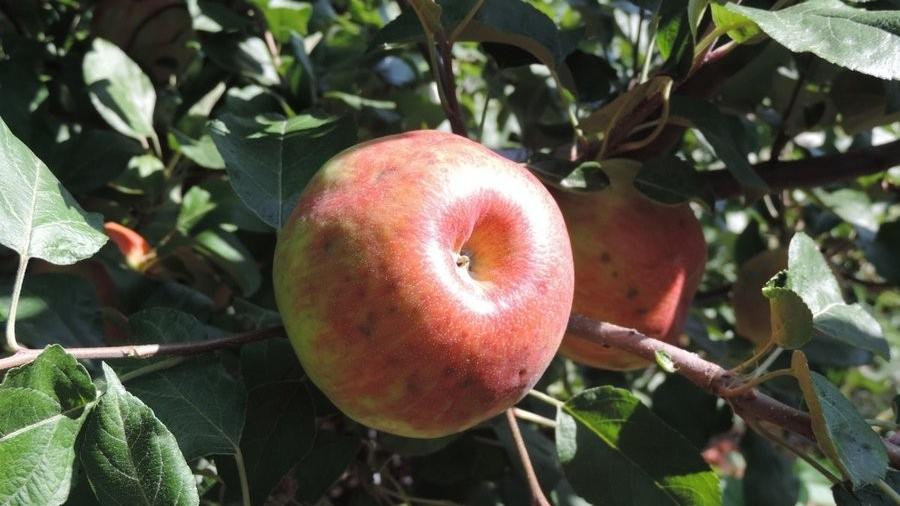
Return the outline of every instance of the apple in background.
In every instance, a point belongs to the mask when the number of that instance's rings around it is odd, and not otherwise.
[[[682,332],[689,308],[703,274],[707,257],[706,245],[700,224],[687,204],[672,206],[655,203],[638,192],[633,185],[634,168],[618,166],[604,169],[610,179],[610,186],[597,192],[577,193],[552,190],[564,216],[571,239],[575,269],[575,294],[572,312],[596,319],[635,329],[643,333],[670,343],[676,341]],[[622,351],[604,347],[583,337],[566,334],[560,352],[576,362],[603,369],[627,370],[647,366],[647,361]]]
[[[788,258],[788,252],[786,248],[780,247],[775,249],[763,251],[746,261],[739,269],[736,281],[732,289],[732,305],[735,317],[735,330],[738,335],[745,338],[758,345],[766,343],[770,340],[771,334],[770,307],[769,301],[763,296],[761,291],[764,285],[777,273],[787,268]]]
[[[273,268],[276,300],[292,343],[308,376],[346,415],[370,427],[408,437],[438,437],[464,430],[505,410],[522,398],[541,376],[557,350],[566,327],[573,297],[573,270],[571,250],[563,218],[549,193],[526,169],[461,136],[434,131],[416,131],[372,140],[344,151],[325,164],[307,186],[293,214],[279,234]]]

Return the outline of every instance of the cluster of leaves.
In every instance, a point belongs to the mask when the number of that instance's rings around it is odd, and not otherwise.
[[[0,316],[29,348],[49,346],[33,363],[8,372],[0,386],[0,502],[12,504],[386,504],[448,499],[463,504],[525,504],[531,501],[509,428],[498,420],[446,439],[422,441],[375,433],[342,416],[303,374],[286,341],[276,339],[198,357],[78,362],[62,347],[193,342],[279,324],[270,279],[274,238],[310,177],[326,159],[355,142],[404,130],[439,127],[445,120],[446,87],[433,46],[437,38],[451,45],[461,116],[470,135],[535,169],[548,183],[579,191],[604,190],[604,166],[635,166],[637,189],[664,205],[700,204],[711,260],[688,329],[692,347],[721,364],[738,364],[752,347],[734,336],[734,314],[721,289],[733,282],[738,266],[760,251],[790,241],[789,268],[764,287],[772,309],[773,342],[794,355],[772,357],[771,366],[795,377],[769,380],[762,387],[788,404],[809,409],[819,449],[765,427],[740,437],[729,408],[674,373],[603,373],[557,358],[537,388],[565,401],[527,399],[521,406],[555,421],[555,430],[528,423],[521,428],[543,489],[555,504],[793,505],[797,503],[890,504],[900,484],[867,417],[896,430],[895,392],[900,320],[900,217],[896,186],[900,173],[890,171],[821,189],[772,193],[751,161],[819,156],[897,138],[900,66],[900,9],[890,0],[851,5],[834,0],[732,4],[687,0],[607,3],[509,0],[425,2],[254,0],[58,1],[0,2],[0,245]],[[104,220],[136,229],[152,249],[126,260],[101,231]],[[706,175],[725,166],[749,199],[717,200]],[[800,451],[810,463],[775,448],[773,441]]]

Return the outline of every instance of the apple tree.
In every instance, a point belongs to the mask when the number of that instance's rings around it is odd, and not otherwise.
[[[895,0],[619,0],[0,0],[0,316],[5,328],[0,364],[0,504],[295,505],[774,505],[900,505],[900,4]],[[452,170],[461,145],[493,160],[457,173],[452,186],[501,193],[510,189],[493,173],[499,166],[530,181],[551,206],[519,201],[507,224],[478,235],[479,243],[502,252],[538,247],[560,289],[531,292],[534,304],[515,319],[493,321],[482,346],[454,347],[424,360],[408,336],[430,318],[454,329],[441,304],[412,302],[426,278],[350,304],[342,291],[364,287],[365,274],[339,277],[298,260],[279,270],[276,249],[297,205],[330,159],[374,138],[383,143],[378,160],[410,169],[384,181],[391,199],[378,200],[368,185],[342,187],[371,205],[346,210],[374,224],[442,189],[428,167]],[[467,364],[466,384],[494,388],[501,367],[522,371],[518,390],[444,433],[379,429],[378,420],[428,419],[439,429],[475,402],[440,380],[411,378],[408,367],[392,367],[383,353],[425,371],[447,361]],[[333,321],[358,322],[403,294],[408,310],[385,325],[346,325],[346,348],[325,350],[312,346],[301,352],[296,333],[324,332],[303,306],[285,305],[283,293],[327,307]],[[561,242],[534,235],[517,245],[504,244],[519,215],[557,215],[566,220]],[[322,377],[327,368],[346,383],[379,378],[370,398],[338,397]],[[511,342],[552,343],[543,362],[516,352]],[[357,267],[368,243],[348,224],[353,246],[340,250]],[[499,256],[488,263],[513,278],[520,258]],[[386,139],[455,139],[393,144],[383,138],[416,130],[442,130]],[[463,247],[454,261],[462,270],[479,267]],[[409,410],[382,412],[385,394]],[[358,402],[370,409],[364,418],[346,407]],[[454,355],[463,347],[482,360]]]

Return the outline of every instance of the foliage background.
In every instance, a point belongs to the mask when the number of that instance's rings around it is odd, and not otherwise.
[[[113,243],[75,233],[82,248],[70,258],[23,253],[12,239],[0,247],[0,319],[7,319],[20,258],[30,256],[15,327],[20,341],[31,348],[191,342],[278,325],[270,280],[275,234],[308,179],[329,156],[361,140],[418,128],[449,128],[418,20],[406,5],[372,0],[299,1],[277,0],[12,1],[0,1],[0,116],[5,124],[0,189],[7,200],[31,187],[15,178],[29,150],[52,171],[64,195],[49,214],[80,208],[138,231],[154,250],[127,260]],[[853,4],[812,0],[779,31],[763,13],[754,18],[773,41],[742,16],[753,12],[695,1],[631,2],[485,0],[478,2],[443,2],[443,30],[460,38],[451,51],[461,121],[470,136],[569,188],[603,186],[603,176],[563,160],[577,133],[594,140],[627,136],[657,110],[635,107],[617,124],[594,114],[620,96],[670,101],[658,88],[660,74],[675,80],[671,116],[691,119],[695,129],[668,128],[649,143],[611,154],[674,166],[642,173],[647,196],[671,204],[691,200],[703,224],[711,258],[686,331],[692,348],[726,367],[746,358],[752,347],[735,336],[728,292],[741,263],[763,249],[786,244],[799,229],[815,240],[839,283],[838,297],[866,308],[885,332],[876,345],[819,340],[805,350],[813,369],[826,376],[862,415],[896,430],[900,308],[900,213],[897,168],[810,189],[767,188],[756,174],[769,159],[797,160],[869,148],[896,140],[900,110],[900,6],[889,0]],[[0,385],[0,497],[9,504],[106,504],[138,497],[146,504],[527,504],[531,501],[509,430],[500,419],[441,441],[417,441],[373,432],[343,417],[304,376],[286,341],[274,339],[196,357],[76,362],[56,348]],[[852,498],[808,465],[737,422],[724,402],[659,367],[627,374],[586,369],[557,357],[537,388],[564,400],[594,386],[615,386],[604,394],[643,401],[654,413],[643,455],[703,456],[713,470],[695,468],[697,496],[673,500],[677,504],[890,504],[888,496],[869,489]],[[669,478],[629,478],[627,470],[589,460],[560,464],[561,436],[539,425],[521,425],[543,489],[555,504],[622,503]],[[745,42],[695,74],[690,69],[717,25],[720,49],[731,39]],[[804,405],[795,381],[780,379],[766,384],[767,391],[792,406]],[[722,170],[729,170],[747,198],[722,198]],[[806,440],[790,441],[837,474],[842,473]],[[557,409],[529,397],[520,407],[553,419]],[[12,214],[0,214],[5,238],[20,233]],[[596,466],[607,472],[591,485],[578,478]],[[17,428],[47,427],[22,443]],[[24,478],[14,471],[28,465],[41,472]],[[773,5],[762,0],[741,5],[768,10]],[[604,154],[600,142],[586,142],[586,150]],[[865,454],[851,464],[864,466],[876,458]],[[826,41],[825,26],[845,39]],[[771,367],[790,367],[786,352]],[[885,478],[897,490],[897,471]],[[713,472],[717,486],[702,488]],[[116,479],[108,464],[129,477]],[[889,359],[876,352],[889,345]]]

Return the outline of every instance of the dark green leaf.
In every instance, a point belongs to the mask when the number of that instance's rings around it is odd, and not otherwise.
[[[673,96],[671,100],[671,115],[687,118],[702,134],[725,164],[728,169],[751,196],[758,196],[768,191],[768,185],[754,172],[745,155],[740,149],[737,141],[738,137],[727,118],[718,108],[707,102],[698,99],[681,96]]]
[[[810,52],[832,63],[884,79],[900,79],[900,11],[870,11],[849,6],[837,0],[811,0],[774,12],[729,3],[726,9],[747,17],[759,25],[761,29],[778,42],[795,52]]]
[[[261,283],[261,274],[251,254],[235,235],[218,229],[209,229],[198,234],[195,238],[197,248],[212,260],[215,264],[226,272],[236,283],[244,295],[251,295],[258,289]]]
[[[193,360],[175,367],[144,375],[128,382],[129,390],[147,404],[175,437],[186,459],[190,461],[202,456],[234,453],[239,447],[240,436],[243,425],[247,398],[244,387],[226,372],[220,361],[202,360]],[[167,328],[166,322],[160,322]]]
[[[311,177],[328,159],[356,142],[355,125],[347,119],[321,119],[306,115],[290,118],[272,117],[242,118],[230,115],[224,115],[209,125],[213,138],[226,164],[226,168],[236,192],[251,210],[271,226],[278,229],[287,221],[302,191]]]
[[[14,250],[25,258],[37,257],[56,264],[71,264],[78,260],[91,257],[108,239],[101,231],[101,216],[93,213],[86,213],[43,163],[31,151],[27,146],[14,136],[6,124],[0,118],[0,195],[4,195],[0,202],[0,243]]]
[[[26,504],[57,505],[65,502],[72,484],[72,475],[75,456],[75,441],[88,409],[96,396],[96,391],[85,369],[59,346],[51,346],[41,353],[33,363],[9,371],[0,387],[0,470],[0,502],[12,505]]]
[[[273,488],[294,465],[311,451],[316,435],[314,403],[307,386],[307,381],[289,344],[285,341],[269,341],[243,347],[241,351],[241,366],[248,392],[247,417],[241,439],[240,447],[249,482],[252,504],[262,504]]]
[[[849,484],[841,483],[833,486],[832,491],[837,506],[896,506],[896,501],[890,497],[878,485],[868,485],[857,490],[850,490]],[[900,471],[889,469],[884,480],[886,486],[892,489],[895,493],[900,494]]]
[[[173,436],[154,415],[152,410],[131,394],[126,391],[111,368],[103,363],[106,391],[90,413],[79,438],[79,457],[86,476],[101,504],[118,505],[122,504],[171,506],[176,505],[199,505],[199,499],[193,476]]]
[[[795,506],[799,498],[800,492],[800,481],[793,471],[794,458],[779,451],[769,442],[754,432],[748,430],[741,440],[741,452],[747,462],[747,468],[742,483],[744,503],[748,505],[787,506]]]
[[[680,158],[673,156],[663,156],[646,161],[635,176],[634,185],[640,192],[649,198],[660,203],[673,205],[683,203],[693,199],[699,199],[711,207],[714,202],[714,198],[709,188],[691,164]]]
[[[732,426],[732,413],[726,405],[719,408],[716,397],[702,390],[682,376],[676,374],[667,376],[665,381],[652,392],[652,411],[697,448],[705,448],[714,435],[727,431]]]
[[[716,476],[691,444],[656,416],[628,391],[610,387],[601,387],[587,390],[567,401],[559,413],[556,437],[559,457],[567,477],[577,493],[592,503],[614,505],[650,504],[659,505],[721,505],[721,494]]]
[[[883,478],[888,465],[888,457],[880,437],[876,434],[850,401],[825,377],[815,372],[810,371],[803,352],[795,351],[792,358],[792,368],[797,378],[812,419],[812,428],[821,449],[841,471],[845,478],[851,481],[854,488],[873,483]]]
[[[326,431],[320,431],[317,435],[315,444],[305,458],[293,468],[290,475],[296,484],[295,498],[305,504],[315,504],[344,472],[353,460],[360,448],[360,441],[357,437],[344,435]]]
[[[47,273],[28,276],[25,281],[18,308],[16,326],[17,336],[22,342],[34,347],[57,343],[67,346],[98,346],[103,344],[103,335],[97,294],[90,282],[80,276],[58,273]],[[5,322],[8,316],[11,288],[11,283],[8,285],[0,284],[4,288],[0,294],[0,321]]]

